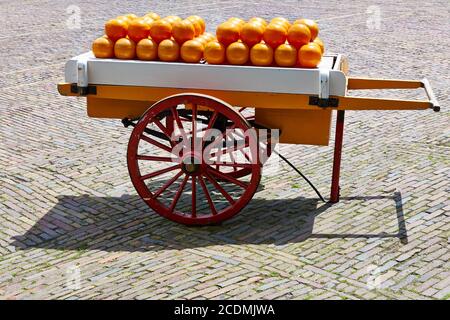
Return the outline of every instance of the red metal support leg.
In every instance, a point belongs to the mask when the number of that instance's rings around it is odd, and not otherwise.
[[[334,155],[332,177],[332,181],[330,198],[330,202],[335,203],[339,201],[339,195],[340,189],[339,184],[340,170],[342,150],[343,141],[344,125],[345,111],[340,109],[337,113],[335,140]]]

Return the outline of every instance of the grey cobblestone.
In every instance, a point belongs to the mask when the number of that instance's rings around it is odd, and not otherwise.
[[[450,19],[448,1],[435,0],[418,4],[406,1],[378,4],[382,18],[379,30],[367,28],[367,9],[374,1],[310,1],[307,6],[297,1],[260,1],[250,4],[229,0],[212,3],[190,1],[132,2],[102,0],[88,3],[76,1],[33,2],[6,2],[0,8],[5,30],[0,38],[2,57],[0,87],[0,287],[0,299],[218,299],[450,299],[449,233],[450,189],[449,88],[448,59]],[[210,32],[220,22],[231,16],[261,16],[267,19],[281,14],[292,20],[303,16],[318,19],[328,52],[344,53],[349,57],[351,76],[411,79],[429,78],[442,109],[440,113],[426,111],[385,111],[347,112],[345,130],[341,183],[341,202],[332,206],[322,204],[300,178],[284,164],[276,176],[263,176],[261,189],[247,207],[236,217],[220,226],[204,228],[189,228],[171,223],[151,212],[136,194],[128,176],[125,156],[130,130],[122,127],[119,121],[87,118],[84,98],[59,97],[55,85],[62,80],[64,64],[70,57],[87,51],[93,39],[101,35],[104,21],[114,16],[128,12],[143,14],[149,11],[184,16],[195,14],[205,17]],[[328,194],[334,141],[332,136],[329,148],[282,144],[279,149],[315,183],[323,194]],[[68,5],[82,6],[81,30],[71,30],[66,27]],[[391,92],[383,90],[364,93],[375,97],[422,99],[424,95],[410,91]],[[80,269],[80,288],[68,289],[66,272],[71,265]],[[29,24],[26,29],[16,22],[25,18]],[[22,49],[25,38],[29,50]]]

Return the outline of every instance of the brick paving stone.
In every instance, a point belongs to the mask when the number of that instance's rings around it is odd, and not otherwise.
[[[449,286],[435,293],[434,296],[438,299],[444,299],[444,298],[448,300],[449,299],[450,291],[450,286]]]
[[[185,296],[186,299],[192,299],[203,296],[205,294],[211,293],[213,291],[219,290],[219,288],[215,286],[211,286],[201,290],[197,290]]]
[[[423,295],[431,297],[435,295],[435,294],[439,291],[431,287],[427,289],[422,292],[423,294]]]
[[[250,8],[241,2],[230,0],[211,4],[198,1],[157,2],[149,3],[99,0],[88,4],[76,0],[47,3],[33,0],[25,2],[6,2],[0,9],[4,22],[0,87],[0,291],[0,298],[13,299],[270,299],[448,299],[450,273],[449,230],[450,202],[448,195],[450,177],[449,100],[450,77],[447,71],[450,19],[448,2],[436,0],[421,3],[421,11],[414,3],[406,1],[376,4],[381,12],[380,29],[368,28],[367,22],[373,1],[313,1],[306,6],[296,1],[258,2]],[[60,97],[54,88],[63,79],[64,63],[71,57],[89,50],[92,40],[102,34],[104,20],[127,12],[145,13],[151,10],[167,15],[202,15],[207,22],[207,29],[212,33],[217,24],[232,16],[271,18],[283,14],[292,21],[302,16],[318,19],[328,52],[344,53],[348,56],[351,76],[411,79],[428,78],[442,107],[441,112],[421,111],[386,111],[346,112],[341,183],[341,202],[332,206],[318,202],[313,191],[285,164],[274,174],[265,172],[256,196],[240,214],[220,226],[197,228],[179,226],[154,214],[137,195],[129,179],[126,163],[126,150],[130,132],[116,120],[87,118],[84,98]],[[280,145],[279,149],[314,182],[324,195],[328,196],[334,139],[334,122],[329,146]],[[369,96],[413,99],[423,99],[422,91],[368,91]],[[66,24],[69,15],[66,10],[71,4],[82,7],[80,29],[69,29]],[[67,289],[68,269],[74,266],[79,267],[81,289]],[[382,285],[372,291],[366,283],[376,266]],[[30,26],[26,31],[15,22],[25,18]],[[27,52],[22,49],[24,37],[30,41]],[[424,21],[435,21],[431,29]],[[441,46],[435,46],[435,38],[440,38]],[[380,47],[386,40],[392,45]]]
[[[247,278],[243,276],[237,276],[239,277],[232,278],[222,283],[217,284],[221,287],[221,288],[229,286],[229,285],[243,281],[243,280]]]

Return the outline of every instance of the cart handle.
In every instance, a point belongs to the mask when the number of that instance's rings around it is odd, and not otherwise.
[[[357,78],[353,77],[349,77],[347,87],[348,90],[354,90],[377,89],[413,89],[424,88],[426,94],[432,109],[437,112],[440,111],[440,105],[436,98],[429,82],[426,78],[422,79],[421,81],[413,80],[384,79]]]

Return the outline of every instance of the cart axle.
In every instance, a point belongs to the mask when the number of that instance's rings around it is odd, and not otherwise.
[[[146,133],[154,136],[158,138],[162,139],[166,141],[170,141],[170,138],[169,138],[164,134],[158,131],[147,128],[145,128],[144,131]],[[125,128],[127,128],[130,126],[135,127],[136,125],[137,124],[127,118],[125,118],[121,120],[121,121]]]

